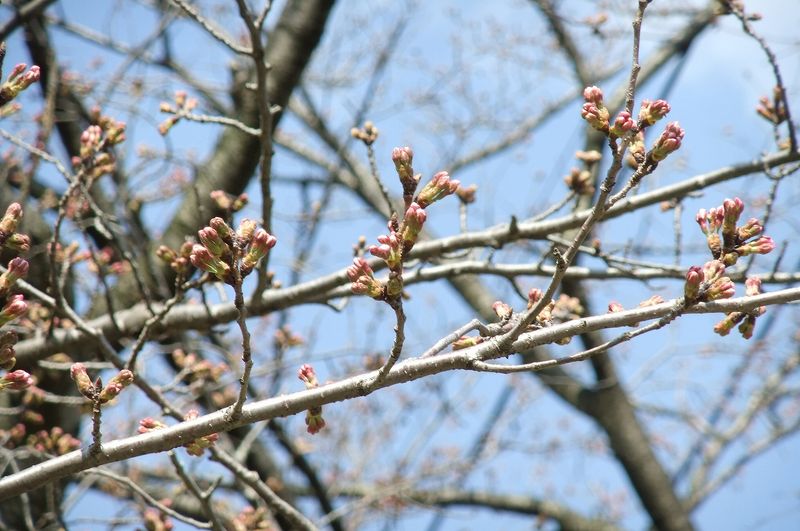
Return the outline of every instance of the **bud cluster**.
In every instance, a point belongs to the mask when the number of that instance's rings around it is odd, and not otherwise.
[[[16,232],[23,215],[23,211],[19,203],[11,203],[7,208],[5,213],[0,220],[0,246],[10,250],[22,253],[26,253],[30,248],[30,240],[29,236]]]
[[[229,213],[236,213],[249,203],[249,198],[246,192],[235,197],[222,190],[215,190],[210,193],[211,198],[219,209],[223,210]]]
[[[217,383],[225,373],[227,369],[226,365],[221,362],[215,365],[208,360],[200,358],[197,354],[193,353],[186,354],[183,349],[178,348],[173,350],[171,356],[176,365],[180,367],[187,380],[192,383]]]
[[[714,330],[717,334],[724,336],[728,334],[738,323],[739,325],[738,330],[744,339],[749,339],[752,337],[757,317],[763,315],[767,309],[763,306],[760,306],[749,312],[729,312],[720,322],[715,325]],[[745,283],[747,296],[753,296],[761,293],[761,280],[757,277],[749,277]]]
[[[188,453],[193,456],[198,457],[202,456],[204,450],[214,445],[219,438],[218,433],[214,433],[195,439],[184,445]],[[194,409],[188,411],[184,418],[187,420],[191,420],[195,419],[199,416],[199,412]]]
[[[756,109],[757,113],[772,124],[778,125],[786,121],[787,117],[786,107],[780,87],[776,86],[773,90],[773,97],[771,102],[766,96],[759,98],[759,104]]]
[[[169,130],[180,121],[181,117],[195,109],[198,103],[196,98],[188,98],[186,92],[182,90],[177,90],[174,95],[174,104],[167,102],[161,102],[159,110],[163,113],[169,113],[173,115],[168,118],[158,126],[158,130],[161,135],[166,135]]]
[[[41,73],[39,66],[33,65],[29,70],[25,63],[18,63],[11,71],[5,81],[0,84],[0,107],[2,107],[17,97],[23,91],[35,82],[39,81]],[[2,51],[4,56],[5,50],[5,44],[1,43]],[[0,59],[0,66],[3,64]]]
[[[66,454],[76,449],[80,448],[80,441],[67,432],[66,434],[62,428],[57,426],[48,431],[42,430],[28,435],[26,427],[24,423],[20,423],[8,430],[0,430],[0,437],[5,443],[6,448],[13,449],[25,445],[36,451],[58,456]]]
[[[356,139],[362,141],[365,145],[370,146],[377,140],[379,133],[378,128],[370,121],[366,121],[362,128],[355,127],[351,129],[351,136]]]
[[[316,434],[326,426],[326,422],[322,416],[322,406],[315,406],[307,410],[305,420],[308,433],[312,434]],[[315,372],[312,366],[308,364],[303,364],[298,372],[298,378],[303,381],[307,389],[312,389],[318,387],[319,385]]]
[[[134,379],[133,373],[126,369],[119,371],[109,382],[105,387],[99,378],[93,382],[88,374],[85,366],[81,363],[74,363],[70,369],[70,375],[74,382],[79,392],[89,400],[96,401],[100,404],[108,403],[121,393],[123,389],[133,383]]]
[[[235,281],[234,271],[237,267],[243,279],[250,274],[257,265],[277,243],[277,239],[262,228],[258,228],[255,220],[243,219],[235,233],[222,218],[216,217],[211,219],[209,225],[197,232],[200,243],[192,245],[189,260],[193,266],[214,276],[219,280],[233,285]],[[165,250],[163,260],[171,259],[171,265],[178,257]]]
[[[231,521],[232,531],[268,531],[274,529],[274,525],[270,518],[270,514],[265,507],[253,508],[251,505],[243,508],[241,512]]]
[[[687,304],[698,302],[704,302],[733,297],[735,293],[735,287],[729,276],[724,276],[725,272],[725,264],[718,260],[713,260],[706,263],[703,267],[695,266],[690,267],[685,276],[684,295]]]
[[[109,116],[101,115],[100,110],[96,108],[92,110],[90,118],[93,123],[80,136],[79,156],[73,157],[72,161],[73,167],[81,169],[90,183],[103,175],[111,173],[115,170],[116,161],[109,148],[125,141],[125,130],[127,125],[123,122],[119,122]]]
[[[706,237],[707,243],[713,257],[721,262],[726,266],[734,265],[740,257],[755,254],[768,254],[776,247],[771,237],[761,235],[765,228],[757,218],[750,218],[742,225],[737,225],[745,206],[740,198],[733,199],[725,199],[722,206],[699,210],[695,219]]]

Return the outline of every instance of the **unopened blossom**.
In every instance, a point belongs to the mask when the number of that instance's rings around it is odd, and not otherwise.
[[[98,398],[101,403],[105,403],[111,400],[120,394],[122,390],[133,382],[134,376],[131,370],[123,369],[108,382],[101,392]]]
[[[6,239],[15,232],[23,214],[23,210],[19,203],[11,203],[7,208],[5,213],[0,221],[0,238]]]
[[[513,312],[511,306],[501,301],[495,301],[492,305],[492,309],[497,316],[503,321],[508,320],[511,316]]]
[[[16,362],[14,346],[17,342],[18,338],[17,334],[12,330],[5,330],[0,333],[0,369],[7,370],[11,370],[14,366]]]
[[[0,294],[6,293],[14,284],[18,280],[26,277],[29,269],[29,264],[24,258],[16,257],[11,260],[8,264],[7,271],[0,276]]]
[[[646,156],[646,151],[645,140],[643,131],[638,131],[629,141],[628,152],[633,161],[631,165],[635,168],[645,160]]]
[[[725,271],[725,264],[718,260],[712,260],[705,263],[703,267],[703,274],[705,282],[712,282],[723,275]]]
[[[462,203],[466,204],[470,204],[474,202],[476,198],[476,194],[478,187],[476,184],[472,184],[466,187],[462,186],[458,187],[455,193]]]
[[[732,297],[735,293],[735,286],[729,277],[722,277],[718,278],[711,283],[705,293],[705,300],[710,301]]]
[[[252,239],[249,250],[242,260],[242,266],[241,270],[243,275],[249,274],[249,272],[256,267],[260,260],[264,258],[267,254],[277,243],[277,238],[262,228],[258,228],[255,232]]]
[[[744,225],[737,228],[737,236],[740,241],[744,241],[759,235],[763,232],[764,228],[760,221],[756,218],[750,218]]]
[[[737,235],[736,225],[744,209],[744,203],[740,198],[736,197],[737,198],[730,199],[726,198],[723,203],[723,213],[722,234],[726,247],[733,244]]]
[[[201,270],[212,274],[222,281],[228,280],[231,270],[229,265],[211,254],[207,248],[199,244],[195,244],[192,248],[190,259],[191,263],[197,268]]]
[[[418,239],[419,235],[426,220],[426,213],[424,209],[419,206],[416,202],[412,202],[406,211],[403,222],[402,239],[407,251],[411,248]]]
[[[775,248],[775,244],[771,237],[766,236],[762,236],[756,240],[744,243],[735,249],[740,256],[745,256],[753,254],[768,254]]]
[[[303,364],[298,371],[298,378],[303,381],[307,389],[318,387],[319,384],[316,375],[315,371],[310,364]]]
[[[239,240],[246,243],[250,242],[258,227],[257,221],[245,217],[240,223],[238,229],[237,227],[236,235]],[[219,233],[221,229],[217,229]],[[212,218],[212,223],[214,220]]]
[[[99,125],[90,125],[80,136],[80,159],[85,160],[90,159],[98,150],[102,141],[103,131]]]
[[[762,282],[760,278],[755,276],[752,276],[747,278],[745,283],[747,296],[753,296],[757,295],[761,293],[761,288]]]
[[[139,424],[138,433],[142,434],[157,430],[163,429],[167,427],[167,425],[161,421],[154,419],[151,417],[147,417],[140,420]]]
[[[613,124],[610,128],[610,133],[620,137],[624,136],[636,128],[636,122],[632,119],[631,114],[627,111],[621,111],[615,119]]]
[[[33,65],[28,71],[25,63],[18,63],[12,70],[4,83],[0,84],[0,107],[14,99],[21,92],[40,79],[41,74],[39,66]]]
[[[358,257],[353,259],[353,264],[347,270],[347,275],[351,282],[351,290],[356,294],[364,294],[376,299],[382,298],[383,294],[383,287],[381,283],[374,278],[374,273],[365,259]]]
[[[214,445],[219,438],[218,433],[214,433],[195,439],[183,445],[189,454],[196,457],[203,456],[204,450]],[[185,420],[193,420],[199,417],[199,412],[195,409],[193,409],[188,411],[185,416]]]
[[[23,390],[34,384],[34,379],[29,373],[23,370],[17,370],[6,373],[0,380],[0,389]]]
[[[407,147],[396,147],[392,150],[391,157],[396,169],[398,176],[403,188],[403,192],[404,196],[413,195],[420,179],[420,175],[415,175],[412,166],[413,156],[413,152],[411,148]]]
[[[424,186],[417,196],[416,201],[421,208],[425,208],[434,202],[454,193],[460,185],[460,181],[456,180],[451,180],[449,174],[445,171],[440,171],[434,175],[430,181]]]
[[[622,304],[616,301],[611,301],[608,305],[607,313],[616,313],[624,311],[624,308]]]
[[[81,363],[74,363],[70,369],[70,375],[75,383],[78,390],[83,396],[90,399],[94,399],[97,391],[95,386],[88,374],[85,365]]]
[[[385,261],[390,269],[395,270],[399,267],[402,261],[402,241],[396,232],[392,231],[387,235],[382,235],[377,238],[379,245],[373,245],[368,248],[369,252],[374,256],[381,258]]]
[[[308,433],[313,434],[317,433],[326,426],[325,421],[322,416],[322,406],[315,406],[308,409],[306,413],[305,421]],[[310,364],[304,364],[298,371],[298,378],[303,381],[307,389],[312,389],[320,386],[314,370]]]
[[[529,309],[533,307],[543,297],[543,293],[541,289],[537,288],[532,288],[528,291],[527,298],[527,308]]]
[[[714,326],[714,332],[721,336],[727,336],[734,327],[745,318],[746,314],[739,312],[733,312],[726,314],[726,316]]]
[[[684,296],[687,301],[693,301],[697,299],[700,293],[700,287],[704,279],[703,269],[699,266],[691,266],[686,274],[686,279],[684,287]]]
[[[30,238],[27,234],[14,233],[5,240],[4,246],[7,248],[20,253],[27,253],[30,249]]]
[[[660,295],[654,295],[646,299],[638,304],[638,307],[645,307],[654,306],[666,302]]]
[[[601,89],[596,86],[589,86],[584,89],[583,94],[585,101],[597,104],[602,104],[603,100],[603,93]]]
[[[651,152],[652,159],[657,162],[664,160],[669,154],[680,148],[685,132],[680,126],[678,122],[669,122],[666,126]]]
[[[600,103],[599,105],[593,102],[587,102],[583,104],[581,112],[581,117],[588,122],[590,126],[596,130],[603,132],[607,132],[609,129],[609,110]]]
[[[5,324],[26,314],[28,307],[27,303],[25,302],[22,294],[15,294],[8,298],[0,313],[0,325]]]
[[[230,249],[228,245],[223,242],[216,230],[211,227],[205,227],[198,231],[198,237],[203,246],[215,257],[221,257],[230,254]]]
[[[639,120],[648,126],[651,126],[668,114],[671,109],[667,101],[661,99],[653,101],[645,99],[642,102],[638,116]]]
[[[595,190],[594,184],[592,181],[592,173],[587,170],[581,170],[577,168],[572,168],[569,174],[564,177],[564,182],[569,190],[579,195],[588,196],[593,195]]]

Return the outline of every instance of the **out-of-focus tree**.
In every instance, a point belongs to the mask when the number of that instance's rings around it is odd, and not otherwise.
[[[785,459],[780,446],[800,429],[797,319],[796,174],[800,166],[794,109],[797,43],[780,39],[783,24],[800,13],[791,3],[639,1],[371,2],[319,0],[125,1],[14,0],[0,6],[0,108],[2,219],[0,223],[0,384],[3,476],[0,480],[0,523],[6,529],[61,529],[89,525],[154,529],[450,529],[470,521],[483,528],[614,529],[646,525],[668,530],[741,520],[774,524],[799,517],[772,495],[791,496],[792,477],[776,477],[758,503],[748,499],[765,461]],[[723,514],[713,503],[727,496],[739,505]]]

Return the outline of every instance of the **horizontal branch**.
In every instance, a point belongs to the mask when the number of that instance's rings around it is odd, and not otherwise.
[[[486,246],[497,247],[522,239],[545,239],[550,235],[579,227],[589,213],[585,210],[564,217],[546,221],[529,221],[500,225],[480,231],[416,243],[409,259],[424,259],[463,249]],[[606,212],[604,219],[613,218],[640,208],[685,195],[713,184],[756,172],[800,159],[800,153],[779,153],[768,155],[762,159],[713,171],[621,201]],[[321,302],[349,294],[347,273],[344,269],[292,287],[265,291],[257,304],[248,304],[248,315],[262,315],[301,304]],[[207,329],[214,325],[232,322],[238,314],[232,302],[212,306],[208,311],[203,306],[188,304],[175,306],[154,333],[165,330]],[[56,353],[82,346],[86,340],[85,334],[76,329],[58,329],[48,338],[42,337],[23,340],[15,346],[17,357],[21,362],[30,363]],[[116,312],[113,319],[108,315],[90,321],[88,325],[100,331],[112,342],[127,337],[135,337],[152,314],[141,304]],[[406,284],[459,274],[443,265],[431,267],[417,273],[409,272]],[[572,268],[567,272],[579,278],[590,278],[584,268]],[[374,259],[369,262],[374,271],[380,270],[386,265],[382,260]],[[547,265],[540,268],[549,275],[553,272]],[[775,275],[772,281],[779,282],[784,281],[780,275]],[[152,304],[153,311],[159,313],[161,305]],[[794,281],[794,275],[786,275],[785,282]],[[613,272],[606,277],[600,276],[596,278],[612,278]],[[536,266],[528,266],[532,272]]]
[[[0,500],[18,495],[69,475],[100,465],[176,448],[200,437],[229,430],[258,421],[290,416],[314,407],[368,395],[374,390],[412,381],[428,376],[458,369],[471,370],[475,361],[494,359],[509,353],[500,350],[495,340],[490,340],[474,347],[427,358],[412,358],[396,364],[381,381],[377,380],[377,370],[312,389],[246,404],[239,418],[233,420],[222,410],[160,430],[109,442],[97,453],[88,453],[88,447],[36,465],[0,480]],[[662,304],[620,312],[578,319],[521,335],[511,346],[511,352],[525,351],[541,345],[589,331],[631,325],[647,320],[660,318],[673,311],[677,301],[673,300]],[[746,312],[763,305],[782,304],[800,300],[800,287],[770,293],[698,304],[688,309],[685,313],[725,313],[735,311]],[[560,363],[558,359],[543,361],[535,370],[541,370]]]

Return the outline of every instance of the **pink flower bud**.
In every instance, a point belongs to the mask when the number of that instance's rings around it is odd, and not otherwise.
[[[298,378],[305,383],[305,384],[308,389],[318,387],[318,383],[317,378],[315,372],[313,368],[310,364],[303,364],[298,371]]]
[[[616,313],[624,311],[624,309],[623,305],[616,301],[613,301],[608,304],[608,309],[607,313]]]
[[[396,232],[391,231],[389,235],[382,235],[377,238],[380,245],[373,245],[368,248],[369,252],[374,256],[381,258],[386,262],[390,269],[395,270],[400,266],[402,259],[402,243]]]
[[[84,396],[90,399],[94,399],[96,391],[94,384],[89,376],[85,367],[82,363],[74,363],[70,369],[70,376],[76,384],[78,391]]]
[[[764,228],[763,226],[757,218],[751,218],[742,226],[738,227],[737,232],[737,236],[740,241],[744,241],[759,235],[763,232]]]
[[[4,237],[7,238],[16,231],[17,226],[23,215],[22,207],[17,203],[12,203],[8,206],[4,215],[0,221],[0,237]]]
[[[241,221],[236,233],[237,237],[239,238],[240,242],[244,242],[245,245],[249,244],[255,232],[258,227],[257,223],[253,219],[246,218]]]
[[[122,390],[133,382],[134,376],[132,372],[126,369],[122,369],[117,375],[116,374],[100,393],[99,400],[102,403],[106,403],[119,395]]]
[[[664,100],[658,100],[652,101],[644,99],[642,102],[639,114],[639,120],[648,126],[655,124],[659,120],[671,111],[669,104]]]
[[[691,266],[687,272],[686,276],[686,280],[684,288],[684,296],[687,301],[693,301],[698,298],[700,287],[704,279],[703,269],[698,266]]]
[[[636,122],[631,117],[630,113],[626,111],[621,111],[614,120],[614,124],[610,129],[611,133],[619,137],[621,137],[636,129]]]
[[[741,256],[746,256],[752,254],[767,254],[774,250],[775,244],[771,237],[765,236],[761,236],[761,237],[753,241],[745,243],[734,250]]]
[[[609,113],[606,108],[593,102],[588,102],[582,105],[581,117],[588,122],[590,126],[596,130],[603,132],[608,132],[609,128]]]
[[[417,240],[421,231],[423,225],[426,220],[426,215],[425,210],[420,207],[417,203],[412,202],[407,210],[405,214],[402,235],[403,242],[406,247],[406,250],[409,250]]]
[[[727,314],[723,319],[714,326],[714,332],[721,336],[727,336],[730,332],[737,323],[744,318],[745,314],[738,312],[732,312]]]
[[[602,105],[603,97],[603,93],[601,89],[595,86],[589,86],[584,89],[583,93],[584,99],[588,102],[594,103],[598,105]]]
[[[710,301],[732,297],[735,293],[735,286],[729,277],[721,277],[712,282],[705,294],[705,300]]]
[[[542,290],[537,288],[531,288],[527,295],[527,307],[528,309],[532,308],[535,304],[539,302],[543,296]]]
[[[21,317],[25,315],[28,307],[22,294],[15,294],[8,298],[5,305],[0,312],[0,325]]]
[[[198,231],[198,236],[202,244],[207,248],[210,253],[216,257],[220,257],[229,255],[231,251],[229,246],[223,242],[216,230],[210,227],[205,227]]]
[[[492,308],[496,315],[503,321],[509,319],[513,313],[512,308],[507,304],[501,301],[496,301],[492,304]]]
[[[753,296],[757,295],[761,293],[761,286],[762,282],[760,278],[755,276],[752,276],[747,278],[745,283],[747,296]]]
[[[472,336],[463,336],[455,340],[452,344],[452,350],[459,350],[477,345],[483,342],[485,338],[478,336],[470,337]]]
[[[192,248],[190,259],[191,263],[197,268],[201,270],[215,275],[219,280],[224,281],[228,280],[230,275],[230,266],[226,263],[211,254],[207,248],[196,243]]]
[[[353,263],[347,270],[348,277],[351,282],[351,290],[356,294],[364,294],[378,300],[383,298],[383,287],[380,282],[375,279],[373,271],[366,261],[362,258],[358,257],[353,259]]]
[[[725,271],[725,264],[718,260],[713,260],[705,263],[703,267],[703,280],[707,282],[712,282],[723,275]]]
[[[397,147],[392,150],[391,156],[403,188],[404,195],[413,195],[419,180],[419,176],[415,176],[412,165],[413,155],[413,150],[409,147]]]
[[[416,201],[421,208],[425,208],[434,202],[454,193],[460,184],[459,180],[451,180],[449,174],[444,171],[440,171],[433,176],[431,180],[423,188],[417,196]]]
[[[680,126],[678,122],[669,122],[653,148],[651,152],[652,159],[657,162],[664,160],[669,154],[680,148],[685,132]]]
[[[242,264],[242,274],[248,274],[268,252],[272,248],[277,244],[277,238],[271,235],[261,228],[255,231],[250,248],[248,252],[243,259]]]
[[[0,381],[0,389],[24,390],[34,384],[34,380],[30,374],[23,370],[17,370],[5,374]]]
[[[147,417],[139,421],[140,426],[137,431],[141,434],[150,432],[156,430],[162,429],[168,426],[164,423],[151,417]]]

